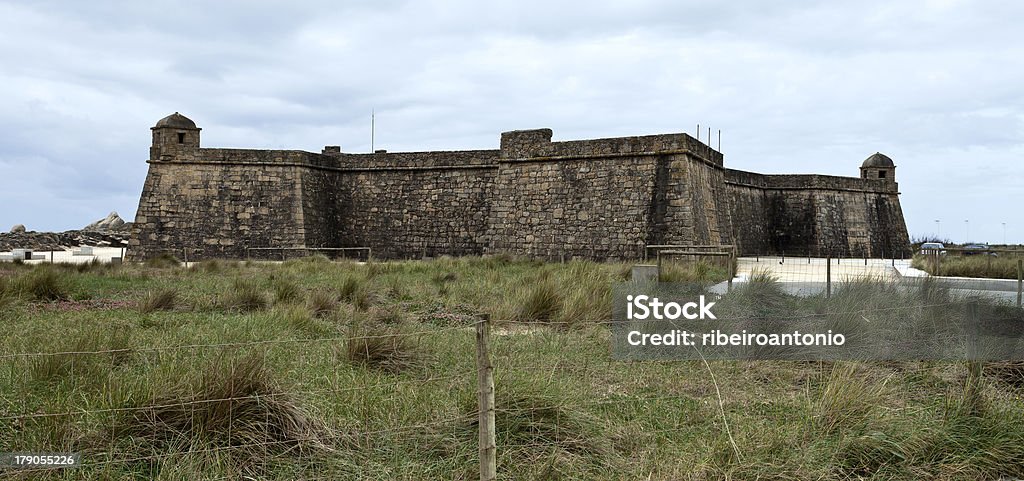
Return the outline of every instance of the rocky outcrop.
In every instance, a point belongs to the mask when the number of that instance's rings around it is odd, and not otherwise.
[[[16,224],[11,228],[10,233],[25,233],[26,231],[26,227],[22,224]]]
[[[108,231],[130,231],[130,226],[122,219],[120,217],[116,211],[113,211],[104,218],[96,221],[86,226],[81,230],[86,231],[99,231],[103,232]]]
[[[128,247],[129,231],[123,231],[118,232],[80,231],[72,230],[58,233],[42,232],[22,232],[0,233],[0,251],[10,251],[14,249],[30,249],[42,251],[57,250],[62,250],[73,247],[83,246],[106,247]]]

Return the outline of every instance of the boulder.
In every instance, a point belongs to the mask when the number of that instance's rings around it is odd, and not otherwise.
[[[26,231],[26,227],[22,224],[18,224],[14,226],[10,229],[10,233],[25,233]]]
[[[104,218],[90,224],[83,228],[84,231],[100,231],[119,230],[125,226],[125,221],[115,212],[110,213],[109,215]]]

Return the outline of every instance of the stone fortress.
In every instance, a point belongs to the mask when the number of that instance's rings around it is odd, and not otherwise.
[[[149,166],[128,250],[128,259],[141,260],[165,253],[190,259],[247,258],[250,248],[312,248],[371,247],[375,258],[409,258],[425,256],[507,254],[549,259],[570,258],[633,260],[643,257],[645,245],[663,244],[682,245],[734,244],[741,255],[772,254],[888,257],[910,255],[908,234],[900,205],[893,160],[877,152],[862,163],[860,178],[819,175],[767,175],[724,168],[722,154],[685,133],[553,142],[551,129],[503,132],[498,150],[344,153],[339,146],[327,146],[320,152],[210,148],[200,147],[200,127],[177,112],[157,122],[152,131]]]

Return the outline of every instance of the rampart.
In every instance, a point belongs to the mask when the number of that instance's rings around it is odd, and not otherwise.
[[[765,175],[723,168],[723,155],[686,134],[676,134],[555,142],[549,129],[503,132],[498,150],[349,154],[329,145],[320,154],[302,151],[200,148],[198,127],[177,113],[154,126],[149,169],[134,226],[128,258],[140,260],[164,253],[192,259],[247,257],[249,247],[371,247],[377,258],[417,258],[421,256],[507,254],[542,258],[637,259],[647,244],[737,244],[742,253],[797,252],[883,256],[907,248],[908,241],[893,174],[884,180],[813,175]]]

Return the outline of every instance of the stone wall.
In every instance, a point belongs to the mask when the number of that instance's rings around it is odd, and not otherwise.
[[[637,258],[648,240],[657,157],[618,157],[601,159],[567,159],[556,161],[513,161],[500,163],[487,227],[488,253],[502,253],[554,259],[564,256],[597,259],[614,259]]]
[[[749,255],[774,253],[823,256],[861,256],[878,257],[909,254],[909,240],[898,197],[898,186],[895,182],[821,175],[768,175],[725,169],[725,184],[733,214],[735,234],[741,253]]]
[[[166,253],[181,259],[220,258],[246,258],[246,247],[301,246],[305,244],[301,186],[303,168],[291,165],[265,165],[257,166],[222,163],[195,163],[151,162],[130,241],[129,260],[145,259]]]
[[[357,168],[352,165],[359,159],[342,158],[347,167],[335,175],[335,184],[343,187],[335,190],[337,199],[331,199],[336,216],[326,227],[333,227],[339,235],[338,245],[346,247],[371,247],[376,258],[406,258],[443,255],[481,255],[488,241],[486,235],[497,167],[493,163],[499,151],[467,151],[469,152],[375,155],[365,159],[367,167]],[[386,158],[395,155],[393,162]]]
[[[472,255],[501,253],[544,258],[637,259],[648,244],[737,244],[744,254],[783,252],[882,255],[906,246],[907,238],[895,182],[815,175],[765,175],[723,168],[723,156],[685,133],[561,142],[552,142],[550,129],[503,132],[499,150],[346,154],[338,147],[326,147],[323,152],[199,148],[199,129],[155,129],[149,171],[135,223],[129,259],[144,259],[165,252],[188,258],[246,257],[246,247],[371,247],[376,258],[414,258],[441,255]]]
[[[685,134],[673,134],[563,142],[551,142],[551,131],[547,129],[505,132],[501,140],[502,149],[488,231],[490,241],[487,251],[546,258],[633,259],[641,257],[646,244],[702,244],[727,242],[731,237],[730,211],[723,195],[721,155]]]

